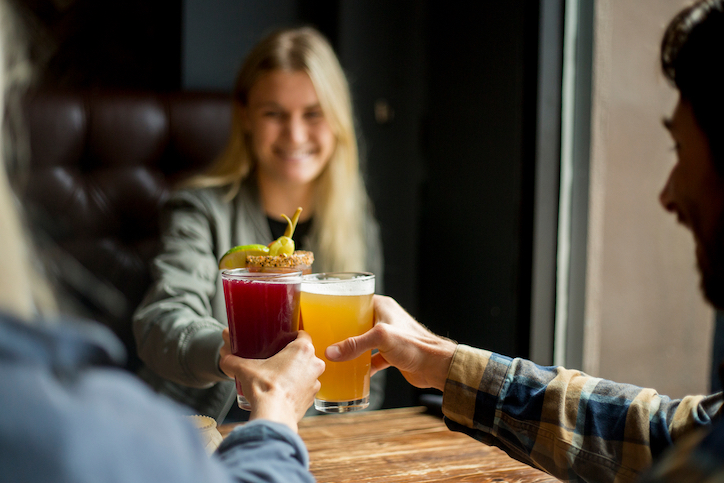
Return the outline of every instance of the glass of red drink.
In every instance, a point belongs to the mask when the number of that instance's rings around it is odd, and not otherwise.
[[[251,272],[247,269],[222,270],[221,275],[225,298],[232,353],[243,358],[264,359],[271,357],[296,338],[299,329],[300,309],[300,292],[302,277],[302,271],[266,272]],[[236,380],[238,406],[246,410],[251,410],[251,406],[242,393],[240,381]]]

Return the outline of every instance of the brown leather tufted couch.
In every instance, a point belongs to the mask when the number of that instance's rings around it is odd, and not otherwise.
[[[158,249],[159,233],[159,210],[175,182],[208,166],[221,150],[228,136],[231,112],[230,96],[224,94],[189,92],[168,93],[102,91],[98,92],[41,92],[29,96],[24,106],[30,149],[29,175],[22,197],[39,239],[39,250],[49,263],[51,275],[59,284],[63,308],[107,324],[129,349],[129,369],[134,370],[138,364],[131,330],[131,316],[149,285],[148,265]]]

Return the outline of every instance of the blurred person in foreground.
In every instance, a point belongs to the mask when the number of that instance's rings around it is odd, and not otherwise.
[[[314,252],[314,271],[366,271],[375,273],[378,292],[382,292],[383,260],[379,230],[363,182],[348,81],[329,42],[317,30],[306,27],[278,30],[263,38],[248,54],[241,67],[233,89],[231,131],[225,149],[208,171],[185,182],[172,196],[165,208],[161,251],[152,263],[152,285],[134,316],[133,329],[140,357],[145,365],[138,374],[157,391],[220,421],[244,419],[237,406],[233,368],[223,364],[223,354],[231,350],[222,335],[228,324],[218,260],[233,246],[268,243],[282,235],[287,225],[280,214],[293,215],[297,207],[304,208],[293,236],[297,248]],[[384,371],[370,380],[370,409],[379,408],[383,402]]]
[[[512,359],[498,354],[465,346],[430,333],[390,298],[375,296],[376,324],[370,332],[328,347],[325,355],[332,361],[348,360],[373,347],[380,350],[373,358],[373,371],[395,365],[413,386],[443,390],[442,410],[449,429],[464,432],[484,443],[500,447],[511,456],[539,468],[564,481],[611,482],[647,481],[656,482],[724,481],[724,424],[721,420],[722,393],[673,400],[650,389],[611,382],[559,367],[541,367],[521,358]],[[681,95],[671,118],[663,121],[675,144],[677,160],[661,193],[659,202],[693,233],[696,244],[696,257],[705,298],[717,308],[724,308],[724,0],[704,0],[684,9],[670,23],[661,42],[662,70]]]
[[[318,376],[323,372],[324,363],[315,357],[310,338],[304,331],[282,351],[268,360],[243,360],[227,354],[224,361],[243,380],[244,394],[255,403],[249,423],[232,431],[210,458],[197,431],[179,405],[158,396],[121,367],[125,356],[122,343],[107,329],[98,324],[64,319],[57,311],[52,292],[36,265],[11,186],[4,155],[0,169],[0,481],[17,482],[211,482],[314,482],[308,470],[308,454],[297,432],[297,423],[310,406],[319,387]],[[26,44],[14,35],[19,29],[10,0],[0,0],[0,105],[5,106],[18,98],[16,77],[29,71],[29,62],[23,60]],[[1,154],[13,150],[3,135]]]

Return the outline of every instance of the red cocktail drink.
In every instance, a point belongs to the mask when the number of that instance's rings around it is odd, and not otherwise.
[[[301,272],[269,273],[271,272],[250,272],[246,269],[222,270],[222,280],[225,297],[232,353],[243,358],[265,359],[274,355],[295,339],[299,329]],[[251,407],[242,394],[241,385],[237,379],[238,404],[241,408],[249,410]]]

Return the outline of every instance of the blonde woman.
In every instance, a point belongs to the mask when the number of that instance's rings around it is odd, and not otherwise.
[[[217,450],[219,457],[209,458],[199,434],[176,405],[161,399],[121,367],[125,355],[122,343],[106,328],[98,324],[60,319],[49,286],[43,279],[23,225],[5,168],[5,154],[14,150],[0,134],[0,295],[0,481],[39,482],[81,481],[142,483],[163,481],[186,482],[313,482],[307,450],[297,432],[297,423],[314,399],[325,363],[315,357],[310,338],[303,332],[284,349],[267,361],[245,360],[226,354],[226,363],[238,366],[240,374],[247,376],[243,382],[244,394],[255,400],[250,422],[233,430]],[[0,0],[0,110],[19,99],[8,91],[8,87],[25,78],[27,66],[15,36],[21,22],[6,0]],[[269,391],[270,381],[280,381],[281,391]],[[0,124],[5,124],[9,116],[2,116]]]
[[[280,214],[292,215],[298,206],[304,208],[294,236],[297,248],[314,251],[314,271],[371,271],[382,281],[382,257],[379,233],[360,173],[357,143],[348,84],[332,48],[322,35],[309,27],[276,32],[261,41],[248,56],[239,73],[234,89],[231,134],[225,150],[207,173],[187,181],[170,199],[161,252],[153,263],[154,284],[134,316],[134,331],[140,356],[145,365],[139,374],[159,392],[164,393],[204,414],[223,421],[235,400],[232,368],[220,366],[220,351],[223,345],[222,332],[227,325],[223,294],[217,267],[219,258],[233,246],[257,243],[267,244],[283,234],[286,224]],[[384,380],[379,375],[371,382],[371,408],[381,406]]]

